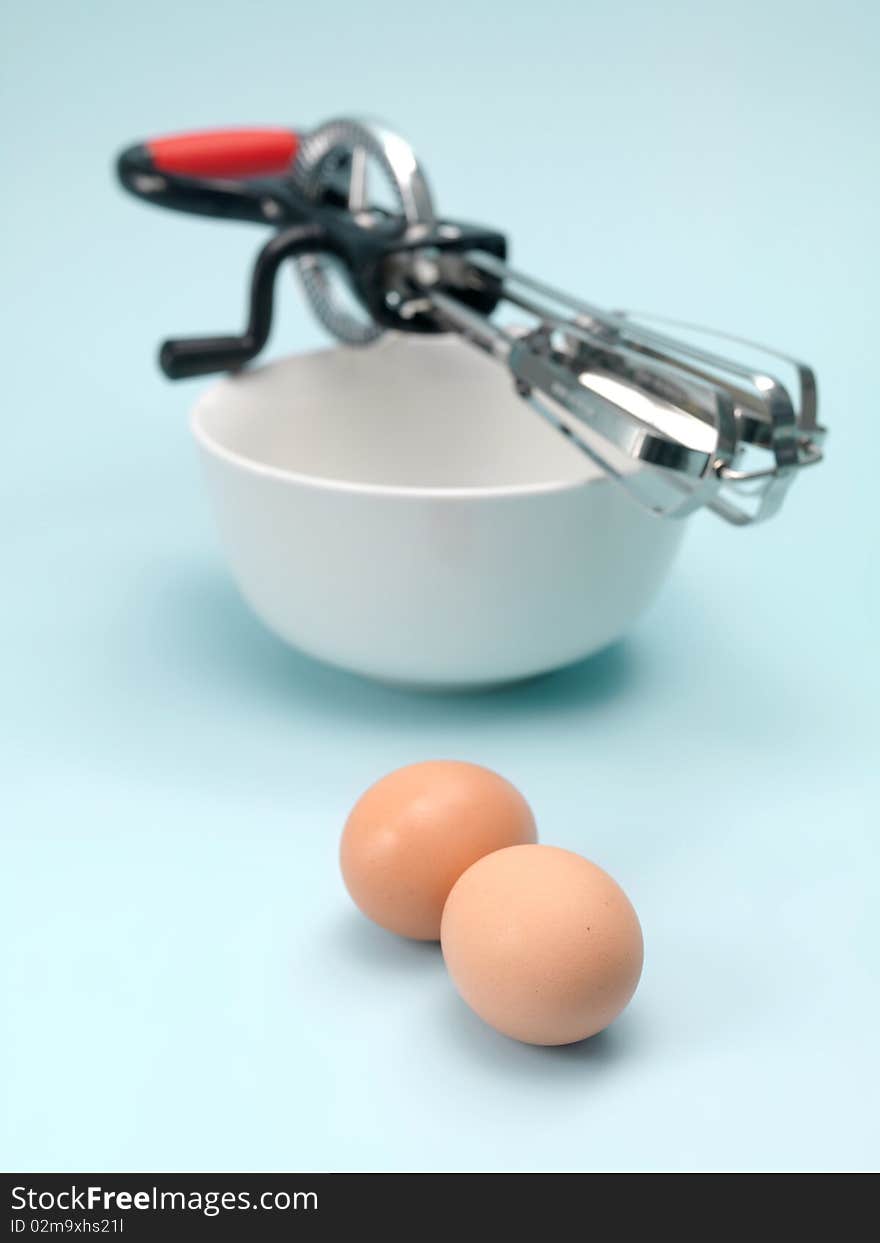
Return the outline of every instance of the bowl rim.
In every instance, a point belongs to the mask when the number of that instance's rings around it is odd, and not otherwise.
[[[205,417],[220,392],[227,386],[235,383],[235,375],[227,375],[216,381],[201,393],[190,410],[189,421],[191,433],[199,446],[205,453],[247,474],[317,491],[359,496],[447,501],[452,500],[494,500],[556,495],[611,481],[585,456],[584,464],[598,471],[595,477],[514,484],[445,486],[403,485],[360,482],[305,473],[267,464],[230,449],[210,434],[205,425]],[[254,370],[268,371],[301,354],[323,353],[327,350],[317,349],[273,360]]]

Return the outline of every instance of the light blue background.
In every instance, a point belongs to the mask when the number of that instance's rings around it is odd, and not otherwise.
[[[878,7],[861,0],[826,3],[407,3],[16,3],[3,15],[3,576],[2,1127],[1,1166],[14,1169],[863,1169],[877,1166],[878,883],[877,248]],[[113,188],[109,159],[124,144],[156,132],[233,122],[315,122],[346,111],[381,116],[409,135],[431,171],[442,209],[507,228],[520,265],[599,302],[653,308],[787,346],[816,364],[831,438],[828,464],[797,483],[780,518],[750,532],[698,517],[664,594],[624,645],[566,674],[495,694],[420,699],[314,667],[261,631],[227,580],[188,438],[185,414],[200,385],[168,385],[153,366],[154,346],[166,333],[234,329],[258,231],[149,212]],[[486,1030],[454,996],[436,949],[399,942],[368,926],[349,905],[337,873],[336,844],[346,811],[367,783],[398,764],[439,754],[474,759],[507,773],[534,803],[544,839],[588,853],[623,882],[643,918],[648,956],[633,1008],[606,1036],[555,1052],[518,1046]],[[288,282],[275,350],[312,346],[322,337]]]

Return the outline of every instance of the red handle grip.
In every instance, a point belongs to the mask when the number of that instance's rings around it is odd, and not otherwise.
[[[144,144],[156,171],[183,176],[232,179],[283,173],[290,168],[300,143],[297,134],[285,128],[240,128],[186,133],[153,139]]]

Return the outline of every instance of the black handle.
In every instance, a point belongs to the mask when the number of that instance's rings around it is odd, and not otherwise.
[[[188,213],[255,222],[284,223],[284,203],[276,198],[283,175],[288,172],[298,146],[298,138],[292,131],[279,129],[260,130],[221,130],[171,136],[136,144],[123,151],[117,159],[117,174],[122,185],[131,193],[153,204]]]
[[[324,228],[317,224],[294,225],[273,236],[260,251],[255,262],[251,281],[247,327],[242,335],[171,339],[164,342],[160,349],[159,358],[161,369],[170,379],[181,379],[220,371],[237,370],[256,357],[268,341],[273,314],[275,276],[283,260],[305,253],[333,252],[337,249]]]

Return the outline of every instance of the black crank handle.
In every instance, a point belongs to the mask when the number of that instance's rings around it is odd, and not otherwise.
[[[159,355],[160,368],[170,379],[181,379],[222,371],[238,370],[258,355],[268,341],[273,314],[275,277],[280,264],[285,260],[301,254],[339,253],[337,246],[324,228],[317,224],[303,224],[285,229],[273,236],[260,251],[253,270],[249,298],[248,325],[240,336],[225,336],[171,339],[162,344]]]
[[[280,128],[215,130],[167,136],[139,143],[124,150],[117,159],[117,172],[122,185],[131,193],[153,204],[188,213],[253,222],[284,224],[286,213],[281,179],[290,171],[299,146],[299,136],[291,130]]]

